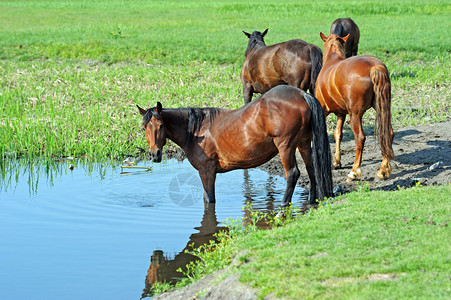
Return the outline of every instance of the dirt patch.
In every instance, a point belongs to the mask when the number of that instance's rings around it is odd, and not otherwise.
[[[378,145],[375,140],[373,135],[368,135],[365,144],[362,162],[362,178],[360,184],[367,184],[371,190],[395,190],[399,187],[410,187],[419,182],[423,185],[439,185],[451,183],[451,121],[439,123],[402,128],[395,131],[395,136],[393,147],[396,158],[391,162],[392,173],[389,179],[381,180],[376,177],[382,159]],[[343,192],[359,189],[359,182],[346,183],[347,174],[351,171],[355,156],[355,144],[352,134],[347,133],[343,140],[341,149],[342,169],[333,170],[333,178],[334,186]],[[284,170],[279,158],[275,157],[274,159],[263,165],[260,168],[274,174],[284,176]],[[308,178],[301,157],[297,154],[298,165],[301,172],[299,183],[303,188],[308,188]],[[333,137],[329,133],[332,154],[335,148]]]

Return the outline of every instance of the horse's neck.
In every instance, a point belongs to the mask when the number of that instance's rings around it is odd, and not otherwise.
[[[188,129],[188,113],[182,110],[173,110],[167,109],[169,110],[163,110],[161,114],[164,123],[165,129],[166,137],[174,142],[183,149],[186,142],[186,133]]]
[[[340,53],[334,52],[330,52],[326,54],[323,59],[323,66],[326,66],[335,64],[345,59]]]
[[[248,47],[248,49],[245,54],[246,57],[249,53],[254,52],[262,48],[266,47],[266,43],[265,45],[264,41],[256,41],[254,45],[252,47]]]
[[[255,45],[255,46],[251,49],[256,50],[267,47],[264,41],[257,41]]]

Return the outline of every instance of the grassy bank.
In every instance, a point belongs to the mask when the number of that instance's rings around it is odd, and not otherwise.
[[[299,37],[322,47],[318,31],[328,33],[331,23],[338,17],[352,17],[361,29],[360,53],[379,56],[391,71],[393,90],[393,120],[395,127],[447,120],[450,114],[450,100],[451,41],[449,37],[451,6],[448,1],[356,1],[344,7],[340,1],[286,1],[279,3],[267,1],[88,1],[0,1],[0,109],[0,154],[25,155],[110,157],[117,158],[134,153],[137,146],[145,148],[145,142],[139,129],[140,119],[135,107],[136,103],[148,107],[160,100],[165,106],[215,106],[235,109],[243,104],[239,74],[248,40],[241,31],[270,29],[266,39],[267,45]]]
[[[239,272],[241,281],[258,290],[260,299],[270,294],[287,299],[409,299],[442,299],[449,298],[451,287],[449,279],[449,270],[451,266],[450,235],[449,225],[451,209],[450,202],[451,185],[437,187],[417,187],[391,192],[369,192],[364,188],[336,199],[334,204],[323,205],[285,226],[269,230],[248,231],[235,233],[233,239],[224,239],[224,244],[217,251],[204,256],[204,264],[196,268],[197,272],[207,270],[206,274],[215,270],[215,266],[222,267],[229,264],[232,258],[236,255],[235,261],[241,262],[230,268],[230,272]]]

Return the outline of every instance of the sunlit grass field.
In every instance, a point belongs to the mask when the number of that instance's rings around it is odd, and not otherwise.
[[[351,17],[359,26],[361,33],[359,53],[378,56],[386,64],[391,73],[393,92],[393,120],[395,129],[407,125],[444,121],[450,118],[450,98],[451,4],[447,1],[352,1],[345,5],[340,1],[80,1],[0,1],[0,110],[0,155],[87,156],[93,158],[121,158],[136,152],[136,147],[146,148],[140,127],[141,119],[134,104],[149,107],[160,101],[167,107],[192,106],[214,106],[226,108],[238,108],[243,104],[239,74],[248,40],[242,32],[269,29],[266,39],[267,45],[298,38],[322,47],[319,31],[329,34],[330,24],[338,17]],[[366,121],[372,125],[372,113],[368,113]],[[334,118],[330,117],[329,122],[331,127]]]

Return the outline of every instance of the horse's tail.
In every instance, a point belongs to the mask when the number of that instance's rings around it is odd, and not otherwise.
[[[311,68],[311,73],[310,88],[309,86],[310,93],[314,94],[316,85],[317,78],[322,68],[323,59],[323,55],[321,49],[313,44],[311,51],[310,50]]]
[[[310,124],[311,122],[313,136],[312,141],[312,157],[315,176],[317,185],[318,199],[322,200],[323,198],[333,196],[333,191],[331,163],[331,155],[329,142],[327,133],[326,120],[324,112],[318,100],[312,95],[308,93],[304,93],[304,98],[308,104],[312,112]]]
[[[390,159],[394,158],[394,153],[392,147],[393,135],[392,137],[391,114],[391,84],[388,71],[384,64],[373,66],[370,70],[370,77],[373,84],[373,90],[375,94],[375,103],[372,103],[376,110],[375,127],[376,131],[375,134],[378,138],[383,158],[384,157]]]

